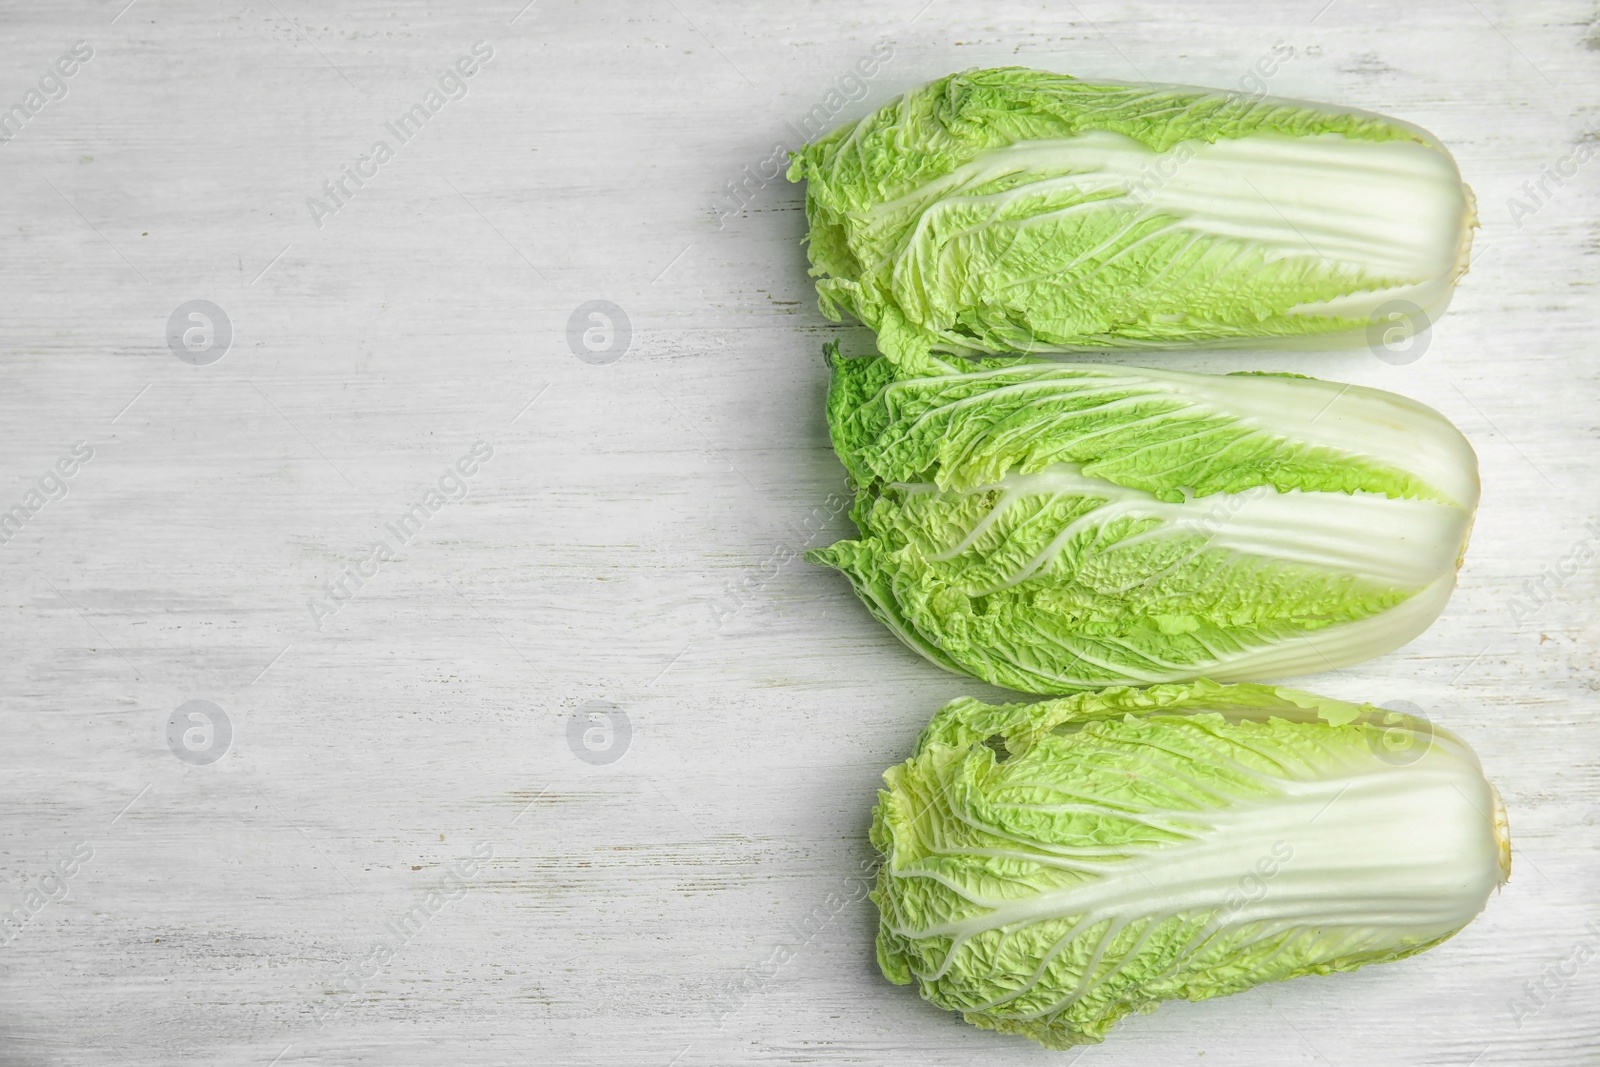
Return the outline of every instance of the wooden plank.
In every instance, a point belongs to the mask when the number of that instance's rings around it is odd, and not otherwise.
[[[1512,611],[1524,585],[1589,541],[1596,452],[1596,185],[1589,167],[1520,221],[1507,202],[1597,123],[1594,11],[1568,0],[1426,6],[1115,0],[1062,4],[865,0],[834,10],[693,0],[598,7],[554,0],[462,11],[418,3],[212,6],[117,0],[13,9],[0,33],[4,102],[20,97],[78,40],[94,54],[0,152],[6,315],[0,317],[0,506],[17,502],[81,440],[94,454],[0,553],[7,733],[0,770],[0,907],[14,908],[65,860],[75,872],[0,950],[0,1059],[14,1064],[1065,1063],[1071,1059],[969,1028],[877,975],[860,875],[876,781],[943,700],[992,691],[932,669],[875,626],[837,578],[790,557],[848,529],[826,501],[843,483],[822,428],[823,340],[865,351],[870,334],[820,318],[804,271],[800,190],[772,180],[732,215],[714,206],[881,41],[893,52],[840,120],[949,70],[1017,62],[1082,74],[1234,86],[1276,42],[1293,47],[1270,90],[1381,110],[1428,126],[1453,148],[1480,201],[1479,257],[1422,361],[1397,367],[1359,353],[1186,356],[1193,369],[1284,368],[1394,389],[1439,407],[1479,449],[1486,493],[1458,594],[1437,626],[1399,654],[1298,684],[1346,697],[1411,700],[1471,739],[1507,799],[1518,849],[1515,879],[1460,938],[1418,959],[1131,1019],[1083,1062],[1573,1064],[1597,1061],[1597,966],[1583,966],[1525,1019],[1512,1001],[1579,950],[1600,871],[1597,570],[1584,563],[1527,619]],[[203,367],[174,358],[165,331],[179,305],[203,298],[222,308],[233,329],[227,356]],[[171,714],[195,699],[214,701],[232,726],[227,754],[206,766],[176,758],[167,741]],[[571,316],[592,299],[620,306],[632,335],[615,362],[580,360],[568,342]],[[568,720],[590,700],[626,714],[629,747],[614,763],[585,763],[569,744]],[[380,567],[370,551],[481,440],[493,455]],[[415,136],[388,132],[479,41],[494,54]],[[334,213],[307,207],[381,139],[393,153]],[[322,587],[350,567],[372,572],[339,608]]]

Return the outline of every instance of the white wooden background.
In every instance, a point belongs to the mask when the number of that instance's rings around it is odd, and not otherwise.
[[[1600,1062],[1600,750],[1596,476],[1600,160],[1590,161],[1528,217],[1514,220],[1507,200],[1600,128],[1600,22],[1577,0],[1322,1],[737,3],[731,0],[474,4],[117,1],[8,4],[0,18],[0,105],[19,101],[78,40],[94,54],[1,150],[0,510],[17,506],[80,440],[94,456],[2,547],[0,833],[0,926],[0,1064],[1064,1064],[1072,1057],[972,1029],[877,975],[859,877],[874,786],[939,704],[960,694],[1001,695],[926,665],[871,622],[838,577],[788,558],[849,529],[826,501],[844,480],[823,432],[824,340],[865,351],[869,334],[821,319],[803,269],[801,191],[775,181],[720,221],[713,202],[881,41],[893,51],[841,120],[952,69],[1019,62],[1078,74],[1233,86],[1279,41],[1295,52],[1267,82],[1273,92],[1385,111],[1431,128],[1453,148],[1482,208],[1477,260],[1423,358],[1400,367],[1357,353],[1169,356],[1191,369],[1285,368],[1403,391],[1453,417],[1479,449],[1486,493],[1458,593],[1438,625],[1399,654],[1298,684],[1347,698],[1410,701],[1472,740],[1511,810],[1515,878],[1464,934],[1423,958],[1132,1018],[1082,1064],[1575,1064]],[[319,630],[307,605],[481,439],[494,457]],[[195,298],[223,308],[234,335],[221,361],[191,366],[168,349],[167,318]],[[168,717],[195,698],[215,702],[232,726],[227,754],[208,766],[178,758],[168,741]],[[623,308],[632,336],[613,363],[579,360],[568,347],[568,317],[595,298]],[[494,56],[405,146],[384,130],[480,40]],[[569,721],[590,700],[614,704],[632,729],[620,759],[594,765],[569,744]],[[382,137],[396,154],[319,229],[305,203]],[[456,890],[382,966],[362,961],[450,875]],[[1541,608],[1519,619],[1511,598],[1566,559]]]

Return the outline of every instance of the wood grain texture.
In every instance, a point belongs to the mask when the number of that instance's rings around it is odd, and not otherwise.
[[[1593,7],[1571,0],[1305,4],[867,0],[841,5],[665,0],[484,5],[113,2],[12,5],[0,29],[0,103],[20,99],[75,41],[94,55],[0,152],[0,291],[0,509],[13,507],[80,440],[93,456],[0,552],[6,743],[0,750],[0,910],[64,884],[0,946],[0,1064],[1066,1064],[1074,1058],[971,1029],[876,975],[859,875],[876,781],[945,699],[999,694],[922,663],[870,620],[838,578],[789,557],[848,528],[826,501],[844,482],[823,433],[821,342],[865,351],[870,335],[820,318],[804,271],[800,190],[774,181],[726,218],[711,205],[879,41],[894,53],[840,119],[953,69],[1007,63],[1231,87],[1278,41],[1294,47],[1270,91],[1380,110],[1432,128],[1454,151],[1481,204],[1478,259],[1422,360],[1400,367],[1356,353],[1174,356],[1193,369],[1284,368],[1402,391],[1456,419],[1480,452],[1486,492],[1458,594],[1434,628],[1398,654],[1298,684],[1342,697],[1412,701],[1471,740],[1506,797],[1517,848],[1515,878],[1467,932],[1422,958],[1129,1019],[1085,1064],[1584,1064],[1600,1062],[1600,963],[1588,961],[1521,1020],[1512,1000],[1577,953],[1599,915],[1599,564],[1570,567],[1535,614],[1519,619],[1511,599],[1593,537],[1600,381],[1594,342],[1600,260],[1596,160],[1519,221],[1507,201],[1600,126],[1600,29]],[[494,456],[319,629],[307,605],[481,439]],[[307,205],[480,40],[494,57],[319,228]],[[168,351],[168,316],[194,298],[223,307],[235,334],[223,360],[193,367]],[[227,755],[204,767],[179,760],[167,743],[168,716],[190,699],[215,701],[233,726]],[[568,317],[593,298],[623,307],[633,334],[622,359],[591,365],[568,349]],[[615,704],[632,728],[625,755],[601,766],[576,758],[567,724],[585,701]],[[402,943],[381,967],[363,964],[381,939]]]

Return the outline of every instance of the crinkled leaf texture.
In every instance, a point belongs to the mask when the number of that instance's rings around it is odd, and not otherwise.
[[[883,858],[872,895],[882,915],[876,950],[884,974],[896,984],[918,983],[923,997],[981,1027],[1026,1036],[1054,1048],[1099,1041],[1119,1018],[1176,997],[1199,1001],[1272,981],[1402,958],[1437,944],[1463,928],[1510,873],[1509,835],[1501,802],[1466,742],[1422,719],[1279,688],[1200,681],[996,707],[965,698],[946,706],[925,730],[911,759],[886,771],[870,836]]]
[[[1449,599],[1479,494],[1475,454],[1453,424],[1423,405],[1383,391],[1293,376],[1196,374],[1115,366],[992,360],[969,373],[910,376],[883,357],[841,359],[833,346],[828,416],[834,446],[858,489],[852,517],[861,533],[807,556],[844,572],[869,610],[908,645],[939,665],[1023,692],[1058,694],[1113,685],[1193,680],[1255,681],[1341,667],[1393,650],[1425,630]]]
[[[1295,101],[1179,86],[1092,83],[1023,67],[957,73],[920,88],[795,152],[788,177],[807,184],[808,251],[823,313],[836,320],[844,309],[875,330],[882,353],[920,372],[934,351],[960,355],[1207,344],[1280,344],[1291,337],[1311,346],[1359,345],[1393,326],[1418,332],[1443,310],[1466,263],[1475,216],[1472,196],[1449,153],[1426,131],[1382,116]]]

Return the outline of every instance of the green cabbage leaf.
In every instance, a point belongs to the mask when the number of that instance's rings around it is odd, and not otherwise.
[[[857,122],[842,126],[794,154],[788,176],[807,183],[808,251],[823,313],[837,321],[845,310],[878,332],[879,351],[917,373],[930,367],[930,354],[1027,353],[1119,347],[1264,344],[1357,345],[1392,323],[1418,333],[1442,312],[1468,260],[1475,205],[1449,153],[1425,130],[1377,115],[1281,99],[1174,86],[1094,83],[1022,67],[957,73],[916,89]]]
[[[833,444],[857,489],[852,515],[860,536],[811,552],[807,558],[843,572],[871,612],[906,644],[945,668],[1020,691],[1044,694],[1188,680],[1251,681],[1339,668],[1396,649],[1432,624],[1453,590],[1479,494],[1475,453],[1450,422],[1422,404],[1379,390],[1294,376],[1198,374],[1114,366],[997,359],[968,373],[910,376],[884,357],[841,359],[834,345],[827,413]]]
[[[881,915],[876,954],[884,975],[980,1027],[1028,1037],[1055,1049],[1100,1041],[1118,1019],[1170,999],[1200,1000],[1291,977],[1340,971],[1412,955],[1448,939],[1477,915],[1510,873],[1509,833],[1500,800],[1465,741],[1423,719],[1285,689],[1197,682],[994,707],[968,699],[947,705],[926,728],[911,759],[886,771],[870,834],[882,858],[872,895]]]

